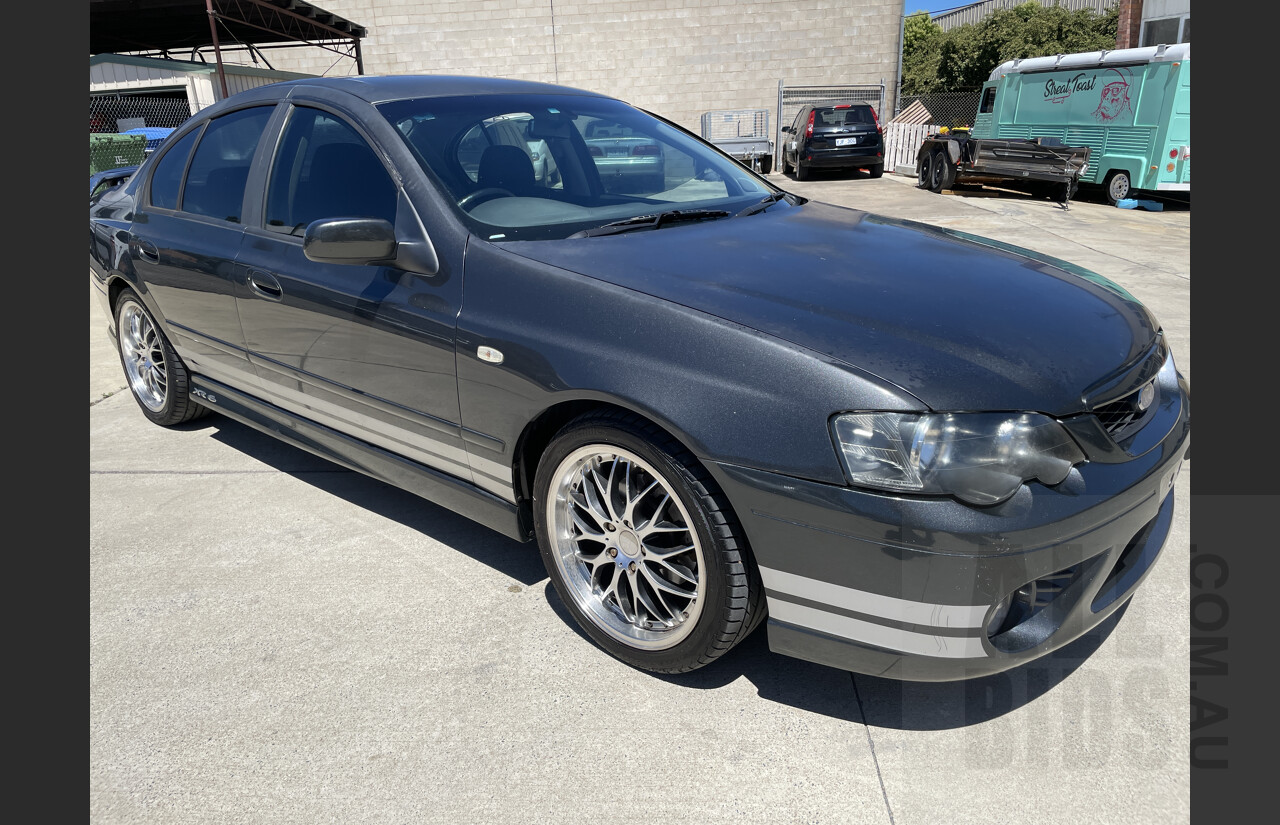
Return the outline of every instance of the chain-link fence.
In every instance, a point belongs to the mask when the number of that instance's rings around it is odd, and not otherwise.
[[[166,128],[177,127],[190,117],[192,113],[185,90],[148,93],[119,93],[90,95],[89,114],[89,133],[120,133],[130,129],[151,127]]]
[[[931,116],[930,122],[935,126],[952,128],[972,126],[979,106],[982,88],[967,90],[932,93],[920,95],[903,95],[897,113],[902,114],[918,100]]]

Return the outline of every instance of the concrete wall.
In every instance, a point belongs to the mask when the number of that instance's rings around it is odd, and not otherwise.
[[[902,0],[392,0],[318,0],[323,8],[368,28],[362,47],[366,74],[425,73],[497,76],[553,82],[609,94],[672,119],[697,132],[702,112],[719,109],[767,108],[773,121],[779,78],[791,85],[852,84],[887,84],[886,112],[894,109]],[[332,75],[354,74],[354,62],[320,49],[279,49],[265,53],[277,69]]]

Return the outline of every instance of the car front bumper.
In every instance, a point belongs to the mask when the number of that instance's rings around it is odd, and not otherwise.
[[[1080,637],[1127,602],[1151,570],[1167,538],[1173,518],[1173,485],[1189,446],[1189,399],[1185,382],[1179,378],[1180,397],[1168,420],[1147,425],[1170,427],[1163,439],[1139,456],[1120,463],[1086,462],[1055,488],[1030,482],[1005,503],[978,509],[949,498],[911,498],[813,482],[728,464],[712,464],[712,470],[741,519],[762,577],[767,600],[769,645],[773,651],[851,671],[911,681],[948,681],[984,676],[1027,663]],[[1021,624],[993,636],[988,632],[1000,603],[1022,590]]]

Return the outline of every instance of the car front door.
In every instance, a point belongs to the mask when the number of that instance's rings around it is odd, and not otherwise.
[[[247,358],[236,303],[245,286],[236,274],[234,262],[243,236],[242,210],[249,172],[275,107],[259,105],[219,116],[185,134],[166,148],[146,183],[131,225],[130,252],[146,300],[154,302],[166,324],[169,338],[191,370],[233,385],[256,384],[255,373]]]
[[[809,107],[805,106],[799,110],[791,127],[791,130],[784,148],[784,156],[790,154],[790,162],[794,168],[798,163],[799,155],[799,147],[801,139],[801,126],[802,122],[806,122]]]
[[[385,219],[397,227],[398,237],[421,225],[416,212],[365,133],[339,112],[310,105],[294,105],[285,121],[266,180],[260,215],[248,226],[237,265],[248,287],[237,300],[250,358],[257,370],[266,400],[297,415],[468,481],[472,479],[461,434],[454,350],[456,318],[461,302],[461,278],[449,277],[449,266],[433,274],[411,272],[394,266],[318,263],[303,255],[303,236],[309,222],[325,218],[364,217]]]

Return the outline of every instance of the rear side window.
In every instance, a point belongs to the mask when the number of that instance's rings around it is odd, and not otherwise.
[[[182,197],[182,211],[239,223],[241,207],[248,178],[248,173],[259,141],[274,108],[268,106],[242,110],[214,119],[205,130],[191,163]]]
[[[397,198],[396,186],[380,160],[361,135],[345,122],[320,110],[298,107],[291,112],[269,178],[266,212],[267,228],[300,235],[309,223],[317,219],[344,217],[370,217],[395,222]]]
[[[196,140],[200,130],[197,128],[185,135],[165,152],[160,159],[152,176],[150,184],[150,203],[154,206],[167,209],[177,209],[182,179],[191,150]]]

